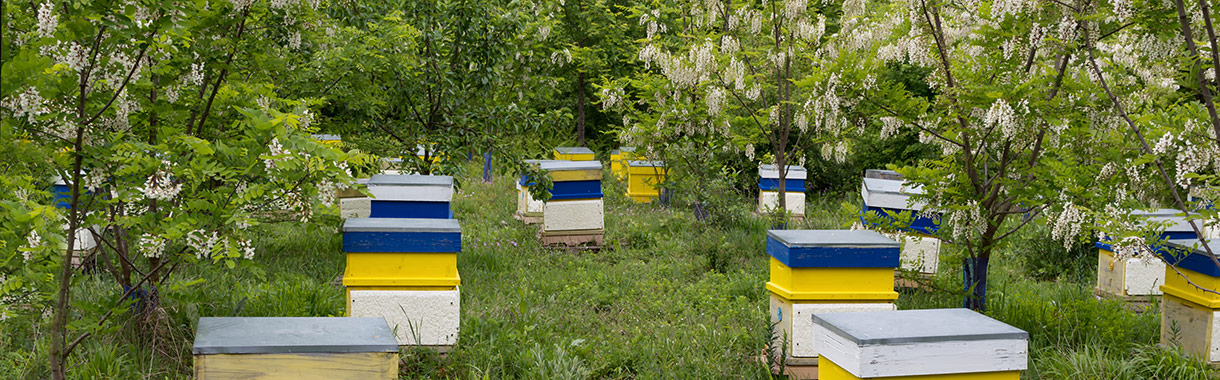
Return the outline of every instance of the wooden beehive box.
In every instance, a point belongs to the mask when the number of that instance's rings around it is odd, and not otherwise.
[[[933,236],[939,228],[939,215],[928,215],[923,212],[924,203],[920,202],[912,202],[910,198],[911,194],[923,194],[921,188],[907,184],[900,174],[887,170],[867,170],[862,183],[862,221],[865,226],[874,226],[867,220],[876,217],[889,220],[910,216],[911,224],[900,231],[903,235],[902,244],[901,270],[909,270],[929,275],[937,272],[941,241]]]
[[[667,173],[667,169],[663,161],[628,161],[628,185],[627,194],[630,199],[638,203],[646,203],[651,202],[660,196],[660,184],[664,183]]]
[[[540,168],[548,173],[552,178],[551,198],[543,205],[543,219],[540,234],[546,244],[559,243],[571,244],[575,240],[600,244],[604,230],[604,211],[603,194],[601,189],[602,171],[602,163],[595,161],[550,161],[540,163]]]
[[[817,314],[813,316],[819,359],[819,379],[827,380],[887,379],[894,380],[912,379],[929,380],[1018,380],[1028,361],[1028,333],[968,309],[930,309],[846,314],[838,313]]]
[[[1119,298],[1131,301],[1147,301],[1146,296],[1157,296],[1163,294],[1159,287],[1165,283],[1166,268],[1163,261],[1157,258],[1147,258],[1135,257],[1120,259],[1113,251],[1110,241],[1105,240],[1094,243],[1098,249],[1098,278],[1095,291],[1100,295]],[[1185,218],[1177,215],[1183,211],[1175,209],[1160,209],[1151,211],[1140,210],[1132,212],[1133,215],[1143,218],[1142,224],[1153,223],[1166,226],[1162,237],[1166,239],[1194,239],[1197,235]]]
[[[1213,293],[1220,290],[1220,271],[1198,239],[1169,240],[1168,248],[1162,251],[1171,265],[1166,267],[1165,284],[1161,288],[1164,294],[1162,302],[1161,344],[1180,344],[1186,351],[1194,354],[1213,365],[1220,365],[1220,294]],[[1220,240],[1208,240],[1207,243],[1213,253],[1220,254]]]
[[[635,152],[635,147],[621,147],[618,149],[612,150],[610,156],[610,170],[617,179],[622,180],[627,178],[627,163],[632,160],[636,160],[641,157]]]
[[[347,262],[342,282],[347,289],[347,312],[349,316],[372,316],[383,317],[394,331],[400,345],[429,346],[442,349],[455,344],[460,324],[460,276],[457,266],[457,255],[461,250],[461,228],[456,219],[363,218],[345,220],[343,246]]]
[[[556,147],[553,151],[553,156],[554,160],[577,161],[592,161],[596,159],[594,153],[591,149],[584,147]]]
[[[204,317],[199,320],[193,348],[195,378],[201,380],[224,379],[280,379],[293,380],[328,379],[398,379],[398,345],[389,327],[383,318],[249,318],[243,317],[221,318]]]
[[[370,210],[370,218],[452,218],[450,203],[454,194],[453,178],[449,176],[413,175],[373,175],[368,182],[368,189],[371,195]]]
[[[787,210],[791,215],[800,218],[805,217],[805,184],[807,177],[807,171],[802,167],[789,165],[784,180],[783,180]],[[778,167],[774,165],[759,165],[759,187],[758,212],[766,212],[779,208],[779,189],[781,182]]]
[[[770,230],[768,234],[766,247],[770,260],[770,279],[765,285],[770,294],[770,314],[777,346],[786,342],[789,356],[786,360],[788,365],[815,365],[818,354],[814,346],[811,316],[816,313],[894,310],[893,301],[899,296],[894,290],[894,269],[898,266],[899,244],[877,232],[862,230]]]
[[[311,138],[315,141],[323,145],[331,147],[341,147],[342,143],[341,136],[333,134],[311,134]]]

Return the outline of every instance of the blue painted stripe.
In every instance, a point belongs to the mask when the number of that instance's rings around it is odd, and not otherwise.
[[[53,192],[55,196],[56,203],[56,207],[67,209],[71,207],[71,192],[68,186],[64,185],[53,185]]]
[[[343,252],[392,252],[415,253],[438,253],[461,252],[461,233],[455,232],[446,232],[442,233],[432,232],[344,232],[343,237]]]
[[[370,206],[370,218],[430,218],[441,219],[452,218],[449,202],[398,201],[384,201],[372,200]]]
[[[1161,251],[1170,264],[1182,269],[1186,269],[1206,275],[1214,277],[1220,277],[1220,267],[1217,267],[1207,255],[1205,250],[1201,253],[1195,252],[1188,252],[1187,250],[1179,248],[1169,248]]]
[[[552,195],[552,199],[571,199],[602,198],[601,181],[597,180],[591,180],[587,181],[576,181],[554,182],[553,187],[550,191]]]
[[[518,182],[519,185],[527,187],[531,184],[533,183],[528,177],[526,174],[522,174],[519,179]]]
[[[591,199],[602,199],[604,196],[604,194],[600,192],[596,192],[598,193],[584,194],[555,195],[554,195],[548,200],[568,200]]]
[[[1191,239],[1197,239],[1197,235],[1193,232],[1171,232],[1162,234],[1166,241],[1170,240]],[[1095,247],[1113,252],[1112,246],[1109,242],[1109,239],[1104,241],[1099,241],[1095,243]],[[1165,247],[1155,244],[1149,247],[1155,252],[1162,253],[1165,251]]]
[[[869,223],[863,215],[871,212],[882,218],[888,219],[892,221],[896,220],[895,215],[902,213],[912,213],[913,219],[909,228],[903,228],[904,231],[917,232],[931,235],[936,233],[939,227],[939,215],[935,216],[921,216],[918,212],[911,210],[903,210],[875,207],[870,207],[864,203],[862,210],[861,222],[866,225],[873,226],[877,226],[877,223]]]
[[[826,247],[789,247],[775,239],[767,236],[767,250],[768,254],[787,266],[793,268],[898,268],[900,259],[900,251],[899,247],[882,248]]]
[[[805,181],[797,179],[787,179],[785,181],[786,191],[803,192],[805,191]],[[771,191],[779,191],[779,180],[777,179],[761,178],[759,184],[760,190]]]

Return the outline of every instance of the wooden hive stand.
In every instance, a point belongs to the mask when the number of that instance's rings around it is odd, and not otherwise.
[[[347,260],[342,282],[347,292],[347,315],[354,317],[383,317],[394,331],[399,345],[422,346],[446,353],[456,342],[460,326],[460,276],[457,266],[457,255],[461,250],[461,229],[458,221],[452,219],[364,218],[354,218],[345,220],[343,228],[343,249]]]
[[[817,313],[846,313],[872,311],[892,311],[898,295],[894,290],[894,270],[899,264],[899,244],[875,231],[859,230],[770,230],[767,236],[766,249],[770,259],[770,280],[765,284],[770,296],[769,314],[774,327],[771,346],[773,352],[785,352],[784,365],[793,373],[817,373],[819,354],[815,347],[812,316]]]
[[[549,173],[552,178],[551,198],[543,205],[543,214],[539,237],[543,245],[561,245],[568,246],[591,245],[600,246],[603,240],[604,228],[604,211],[603,194],[601,189],[602,171],[602,163],[595,161],[547,161],[539,164],[541,169]]]
[[[819,353],[819,375],[822,380],[858,380],[863,379],[886,380],[918,379],[923,380],[1019,380],[1021,371],[1027,369],[1028,355],[1028,333],[1021,330],[967,309],[931,309],[846,314],[838,313],[815,314],[812,318]]]
[[[765,214],[779,208],[779,188],[781,183],[785,185],[786,210],[797,223],[805,218],[806,199],[805,194],[806,189],[805,184],[807,177],[807,171],[801,166],[787,166],[786,178],[781,182],[778,167],[774,165],[765,164],[759,166],[759,174],[760,178],[759,185],[758,212]]]
[[[242,379],[291,380],[398,379],[398,346],[389,327],[383,318],[312,317],[308,318],[254,318],[240,317],[222,318],[200,317],[193,347],[194,375],[197,380]]]
[[[1213,366],[1220,366],[1220,294],[1213,293],[1220,290],[1220,268],[1215,265],[1198,239],[1169,240],[1168,247],[1162,252],[1171,264],[1166,266],[1165,283],[1161,288],[1163,292],[1161,322],[1161,344],[1180,344],[1186,351],[1196,355]],[[1220,240],[1211,239],[1206,242],[1212,251],[1220,254]]]
[[[873,218],[880,218],[893,221],[899,218],[910,218],[911,224],[900,230],[898,240],[902,243],[901,270],[911,271],[930,278],[938,271],[941,241],[933,235],[937,232],[939,224],[939,215],[928,215],[923,212],[924,204],[911,201],[910,195],[923,193],[923,189],[908,184],[902,176],[895,171],[870,169],[866,171],[862,186],[862,216],[861,220],[866,227],[874,226],[866,219]]]
[[[448,219],[453,217],[450,205],[454,193],[453,178],[449,176],[419,175],[390,175],[380,174],[372,176],[368,182],[368,189],[372,196],[369,214],[371,218],[427,218]]]

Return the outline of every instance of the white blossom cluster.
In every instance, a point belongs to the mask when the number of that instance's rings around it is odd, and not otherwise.
[[[609,88],[603,88],[601,91],[601,104],[603,110],[609,110],[622,106],[624,101],[624,92],[622,88],[613,87]],[[622,125],[627,126],[626,121]]]
[[[237,243],[237,247],[243,258],[249,260],[253,260],[255,253],[255,249],[249,239],[238,239]]]
[[[957,240],[966,240],[973,236],[981,235],[982,231],[987,228],[987,222],[983,215],[983,211],[977,201],[972,201],[963,209],[957,209],[947,213],[948,217],[942,222],[942,226],[948,226],[953,238]]]
[[[1153,153],[1160,155],[1171,155],[1175,170],[1175,184],[1181,188],[1187,189],[1194,184],[1194,179],[1189,176],[1208,169],[1220,169],[1220,147],[1206,140],[1202,143],[1197,143],[1186,136],[1205,133],[1208,129],[1192,119],[1186,123],[1184,130],[1178,136],[1168,132],[1153,146]]]
[[[138,242],[137,249],[144,257],[151,258],[160,258],[163,256],[167,241],[162,237],[150,234],[142,234]]]
[[[1079,235],[1087,216],[1070,201],[1064,204],[1062,211],[1055,220],[1051,233],[1053,239],[1062,241],[1065,249],[1069,249]]]
[[[42,240],[40,236],[36,230],[31,230],[27,237],[27,250],[23,250],[23,257],[24,261],[30,261],[32,258],[33,250],[41,246],[42,244]]]
[[[205,231],[201,230],[194,230],[186,234],[186,245],[193,250],[197,259],[211,258],[216,253],[228,250],[228,242],[220,236],[215,230],[209,234]]]
[[[986,114],[984,120],[984,128],[991,129],[998,127],[1001,129],[1002,135],[1006,138],[1011,138],[1017,134],[1017,123],[1014,110],[1009,106],[1008,102],[1001,98],[996,100]]]
[[[182,184],[173,182],[171,170],[173,164],[167,160],[162,160],[160,165],[155,173],[147,179],[143,186],[139,190],[147,199],[164,200],[171,200],[175,198],[182,189]]]
[[[48,0],[39,7],[37,14],[37,28],[38,34],[42,37],[52,37],[52,36],[58,25],[58,20],[57,16],[54,12],[54,3],[50,0]]]
[[[650,40],[662,33],[666,33],[667,29],[666,25],[660,20],[660,12],[658,9],[654,9],[649,12],[642,13],[638,24],[645,26],[646,34],[646,38]]]
[[[41,96],[36,88],[29,86],[26,90],[16,96],[16,98],[5,99],[0,105],[12,113],[14,117],[19,118],[26,117],[29,123],[35,123],[38,116],[49,113],[49,109],[46,105],[47,101]]]

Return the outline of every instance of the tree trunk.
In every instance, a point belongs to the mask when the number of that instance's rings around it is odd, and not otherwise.
[[[489,150],[483,154],[484,161],[483,170],[483,179],[484,183],[491,184],[493,181],[492,169],[493,169],[492,163],[493,155],[492,151]]]
[[[987,273],[989,262],[989,252],[976,258],[967,257],[963,259],[963,281],[965,294],[964,298],[963,307],[980,312],[984,312],[986,308]]]
[[[577,112],[577,136],[578,146],[585,146],[586,111],[585,108],[586,97],[585,90],[585,73],[578,70],[577,77],[577,102],[576,106]]]

